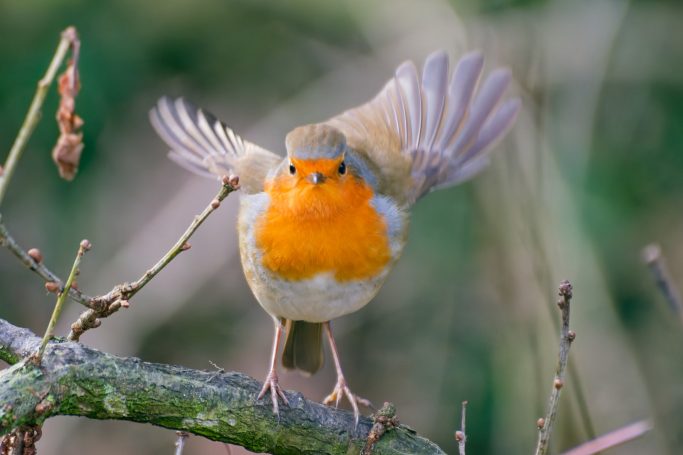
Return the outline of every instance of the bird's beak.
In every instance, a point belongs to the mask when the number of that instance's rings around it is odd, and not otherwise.
[[[315,172],[308,175],[307,178],[310,182],[316,185],[321,183],[325,181],[325,177],[322,173],[318,172]]]

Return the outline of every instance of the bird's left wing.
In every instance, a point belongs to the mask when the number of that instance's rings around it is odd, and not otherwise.
[[[270,170],[278,165],[284,158],[243,139],[211,114],[198,108],[181,98],[174,100],[164,96],[150,112],[150,120],[155,129],[170,148],[169,158],[183,167],[199,175],[213,178],[236,173],[240,178],[240,186],[246,193],[255,193],[263,191],[264,181]]]
[[[449,62],[446,53],[439,51],[427,57],[421,78],[414,64],[408,61],[397,68],[395,75],[372,101],[343,113],[325,122],[339,129],[346,135],[348,144],[357,151],[367,154],[380,171],[380,191],[390,195],[401,201],[411,204],[429,191],[454,185],[476,175],[488,162],[487,152],[511,127],[520,108],[520,100],[516,98],[503,101],[503,95],[512,78],[508,69],[496,69],[479,85],[484,61],[479,52],[468,53],[458,61],[449,82]]]

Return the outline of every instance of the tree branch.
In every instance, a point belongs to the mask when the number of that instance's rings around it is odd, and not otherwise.
[[[40,339],[26,329],[16,327],[0,318],[0,358],[15,365],[0,372],[0,435],[20,425],[42,423],[46,418],[58,415],[75,415],[98,419],[117,419],[151,424],[203,436],[210,439],[243,446],[253,451],[277,454],[306,453],[337,454],[360,453],[373,422],[363,417],[355,430],[353,415],[349,412],[327,407],[307,400],[299,393],[286,392],[290,405],[280,410],[280,417],[273,415],[270,401],[254,402],[261,385],[257,381],[240,373],[205,372],[176,366],[148,363],[136,358],[121,358],[70,342],[52,342],[48,344],[41,366],[19,360],[30,356],[40,344]],[[424,454],[443,454],[440,448],[403,425],[388,433],[377,442],[373,454],[419,453]]]
[[[572,297],[572,285],[567,281],[562,281],[559,287],[559,294],[560,298],[557,303],[561,313],[562,324],[561,329],[559,349],[558,362],[549,401],[546,417],[538,419],[537,425],[539,430],[539,434],[537,446],[535,451],[536,455],[544,455],[548,452],[550,437],[553,430],[558,408],[561,391],[564,385],[565,375],[568,359],[569,349],[576,336],[574,332],[569,330],[570,314],[570,304]]]

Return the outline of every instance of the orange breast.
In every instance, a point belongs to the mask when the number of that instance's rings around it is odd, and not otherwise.
[[[285,279],[300,280],[312,277],[321,272],[331,272],[339,282],[373,277],[381,272],[391,259],[386,223],[371,205],[372,190],[362,182],[349,176],[348,179],[318,185],[300,184],[293,188],[286,183],[275,181],[267,185],[265,189],[271,198],[268,210],[257,220],[256,233],[256,244],[262,252],[262,265],[275,274]]]

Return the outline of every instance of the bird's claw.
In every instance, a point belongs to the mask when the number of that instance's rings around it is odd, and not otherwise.
[[[370,401],[355,394],[351,391],[345,381],[344,377],[339,377],[334,389],[323,401],[323,404],[330,406],[333,404],[337,408],[343,396],[346,396],[353,410],[356,427],[359,421],[359,411],[358,404],[374,409]]]
[[[263,386],[257,397],[257,401],[264,397],[269,390],[273,406],[273,413],[279,417],[279,397],[289,407],[289,402],[285,395],[283,390],[280,386],[278,377],[275,371],[270,371],[264,382]]]

